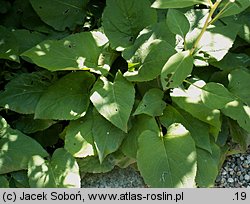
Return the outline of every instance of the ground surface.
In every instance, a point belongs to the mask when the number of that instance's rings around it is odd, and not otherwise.
[[[116,168],[112,171],[108,173],[102,174],[87,174],[82,180],[82,187],[89,188],[131,188],[142,188],[146,186],[142,178],[138,172],[130,166],[129,168],[123,169]],[[232,187],[241,188],[250,188],[250,150],[247,154],[239,154],[232,156],[228,157],[224,164],[222,169],[216,180],[216,187],[225,188],[234,188]]]

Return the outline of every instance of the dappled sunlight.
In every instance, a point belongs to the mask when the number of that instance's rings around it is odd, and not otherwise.
[[[9,135],[9,140],[10,142],[14,142],[17,141],[18,137],[17,135]]]
[[[29,137],[21,133],[20,131],[11,129],[8,125],[4,118],[1,117],[0,126],[0,174],[2,174],[20,170],[25,169],[27,169],[27,165],[29,160],[33,155],[38,154],[42,155],[43,156],[47,156],[47,153],[36,141]]]
[[[78,68],[83,69],[83,68],[87,68],[87,66],[85,66],[85,64],[86,58],[82,57],[78,57],[76,61],[78,65]]]
[[[194,158],[196,158],[196,151],[192,151],[194,152],[190,152],[189,156],[188,154],[187,157],[186,161],[189,163],[194,163]]]
[[[36,50],[34,50],[34,52],[36,55],[41,57],[47,55],[47,54],[50,50],[50,44],[46,43],[42,44],[39,44],[34,47],[38,49]]]
[[[81,132],[79,131],[74,137],[74,145],[73,143],[74,150],[73,148],[74,153],[74,157],[78,157],[80,158],[88,156],[94,155],[94,149],[92,145],[93,144],[91,144],[87,141],[85,139]]]
[[[227,110],[227,109],[234,110],[234,111],[239,113],[240,115],[240,111],[242,115],[246,115],[246,118],[247,116],[249,121],[250,119],[250,107],[247,105],[245,105],[241,102],[237,100],[233,100],[235,101],[230,102],[227,104],[226,105],[224,109]]]
[[[43,56],[47,54],[43,51],[35,51],[35,53],[39,56]]]
[[[77,112],[73,110],[70,110],[69,115],[73,116],[74,117],[80,117],[78,118],[83,117],[86,113],[86,111],[84,111],[78,112],[80,111]]]
[[[107,37],[104,33],[97,31],[92,31],[91,33],[96,42],[97,46],[101,46],[105,45],[109,41]]]
[[[0,46],[5,44],[5,40],[3,39],[1,39],[0,42]]]
[[[239,106],[240,105],[239,101],[238,101],[235,100],[231,102],[226,105],[226,106],[235,107]]]
[[[206,84],[205,83],[204,81],[198,81],[193,84],[195,85],[190,85],[188,89],[186,90],[179,88],[175,88],[171,94],[171,96],[173,100],[179,107],[188,112],[194,117],[215,127],[219,126],[221,122],[220,117],[220,110],[212,108],[210,108],[204,104],[201,97],[202,93],[202,89],[197,87],[202,87]]]
[[[119,109],[120,109],[119,105],[115,102],[111,103],[110,99],[112,98],[105,96],[107,95],[101,95],[99,92],[95,91],[91,96],[91,100],[96,102],[94,103],[97,104],[98,108],[100,113],[104,113],[105,112],[108,116],[109,119],[119,114]],[[107,91],[111,91],[110,90],[109,86],[103,86],[103,90]]]
[[[78,113],[72,110],[70,111],[70,115],[75,116],[79,115],[78,114]]]
[[[183,187],[190,188],[194,187],[195,183],[194,180],[194,176],[197,170],[197,155],[195,145],[190,135],[189,131],[186,130],[184,126],[179,123],[173,123],[168,129],[169,137],[165,137],[164,143],[164,147],[165,155],[162,159],[164,159],[164,163],[167,163],[168,165],[164,167],[162,166],[163,160],[160,160],[154,164],[159,167],[159,173],[162,172],[160,178],[161,186]]]
[[[177,123],[176,123],[172,126],[170,127],[172,128],[168,130],[169,131],[171,132],[171,129],[175,130],[174,131],[174,135],[175,134],[179,136],[187,136],[189,133],[185,127],[184,126]]]
[[[67,157],[70,155],[65,150],[61,149],[60,152],[55,152],[52,157],[50,161],[45,161],[42,157],[38,156],[33,156],[31,162],[30,160],[29,169],[29,177],[32,178],[30,182],[31,183],[31,187],[36,187],[40,188],[49,187],[57,188],[64,187],[79,187],[80,185],[79,169],[75,160],[70,157]]]
[[[68,172],[67,176],[64,178],[63,182],[63,186],[68,187],[66,188],[75,187],[75,184],[78,183],[79,183],[80,186],[79,177],[79,175],[75,172],[76,173],[72,172]]]
[[[243,108],[246,113],[249,117],[250,120],[250,107],[246,105],[243,105]]]
[[[6,152],[8,151],[9,147],[8,143],[6,143],[2,145],[1,148],[1,153]]]

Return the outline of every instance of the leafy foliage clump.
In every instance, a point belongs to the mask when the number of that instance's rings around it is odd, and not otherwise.
[[[132,165],[139,170],[148,187],[212,187],[225,158],[229,154],[246,151],[250,141],[250,83],[250,48],[250,20],[250,0],[167,0],[90,0],[67,0],[63,1],[49,0],[0,0],[0,183],[0,187],[80,187],[81,178],[88,172],[95,173],[108,172],[116,166],[123,168]]]

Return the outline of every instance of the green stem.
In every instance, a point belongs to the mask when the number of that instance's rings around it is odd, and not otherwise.
[[[215,21],[219,19],[219,18],[230,4],[231,3],[233,2],[229,1],[228,1],[218,14],[209,22],[209,25],[213,24]]]
[[[213,2],[210,0],[209,1],[210,7],[213,7]]]
[[[214,5],[212,5],[211,9],[204,25],[201,31],[201,32],[197,38],[194,44],[192,49],[191,50],[190,54],[192,55],[196,49],[201,39],[207,28],[210,24],[210,20],[213,14],[221,2],[223,0],[217,0]]]
[[[156,117],[155,118],[157,123],[160,130],[160,137],[163,138],[163,133],[160,120],[158,116]]]
[[[187,80],[185,80],[183,81],[199,89],[203,90],[202,87],[200,87],[191,82]]]

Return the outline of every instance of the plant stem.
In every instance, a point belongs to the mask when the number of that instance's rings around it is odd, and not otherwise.
[[[232,1],[228,1],[225,5],[220,11],[209,23],[209,25],[213,24],[217,19],[218,21],[218,19],[223,13],[230,4],[231,2],[232,4]]]
[[[194,44],[192,49],[191,50],[190,54],[192,55],[196,49],[201,39],[207,28],[210,24],[210,20],[213,14],[221,2],[223,0],[217,0],[214,5],[212,5],[211,9],[204,25],[201,31],[201,32],[197,38]]]
[[[188,83],[188,84],[193,86],[199,89],[203,90],[202,87],[200,87],[191,82],[187,80],[184,80],[184,82]]]
[[[213,7],[213,2],[210,0],[209,1],[210,7]]]

